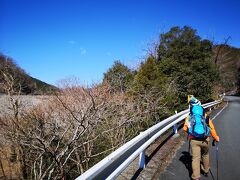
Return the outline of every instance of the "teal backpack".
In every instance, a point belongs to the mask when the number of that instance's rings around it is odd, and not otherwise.
[[[197,139],[202,139],[207,138],[208,135],[209,137],[210,131],[208,119],[205,118],[205,114],[204,109],[201,105],[195,105],[190,108],[190,121],[189,119],[190,125],[188,129],[188,133]]]

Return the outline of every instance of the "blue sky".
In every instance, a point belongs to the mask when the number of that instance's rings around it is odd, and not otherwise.
[[[136,65],[144,56],[147,45],[157,39],[160,33],[168,31],[170,27],[178,25],[179,26],[189,25],[198,30],[198,34],[202,37],[211,39],[218,43],[223,42],[226,37],[231,36],[230,45],[240,47],[240,1],[236,0],[148,0],[51,0],[0,0],[0,52],[13,58],[16,62],[21,67],[32,76],[49,83],[54,84],[59,80],[74,76],[79,78],[82,83],[100,82],[105,71],[110,68],[115,60],[120,60],[124,63],[130,66]]]

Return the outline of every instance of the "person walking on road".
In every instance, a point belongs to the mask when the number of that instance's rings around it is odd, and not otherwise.
[[[192,179],[197,180],[201,177],[200,173],[200,169],[202,169],[204,176],[208,177],[209,168],[210,170],[209,159],[210,135],[211,134],[214,140],[218,142],[219,142],[219,137],[217,134],[211,119],[209,117],[205,112],[203,107],[201,106],[201,102],[193,96],[192,95],[190,99],[189,97],[190,112],[188,116],[186,117],[184,125],[184,130],[188,135],[190,142],[191,151],[192,155]],[[201,160],[202,160],[202,164],[200,165]]]

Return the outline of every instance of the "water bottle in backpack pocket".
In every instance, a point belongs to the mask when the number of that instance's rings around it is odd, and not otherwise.
[[[205,117],[205,115],[203,107],[200,105],[195,105],[197,106],[193,106],[190,111],[190,115],[188,131],[189,134],[196,138],[207,138],[205,137],[209,136],[210,130],[209,126]]]

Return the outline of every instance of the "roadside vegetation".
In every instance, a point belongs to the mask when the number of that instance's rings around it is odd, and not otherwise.
[[[227,82],[221,78],[227,77],[222,72],[223,52],[216,63],[216,51],[219,46],[214,46],[212,42],[198,36],[196,30],[184,25],[184,28],[174,27],[168,32],[161,34],[159,42],[152,48],[145,60],[138,68],[133,70],[118,61],[106,72],[102,83],[86,87],[81,86],[74,81],[68,82],[59,91],[51,91],[51,95],[44,102],[29,109],[24,108],[21,101],[18,97],[25,92],[24,87],[29,87],[29,81],[20,78],[19,74],[24,74],[23,70],[17,68],[17,74],[10,68],[6,68],[6,64],[10,63],[13,68],[17,66],[11,61],[7,61],[5,56],[1,55],[1,91],[5,93],[9,101],[7,113],[0,115],[0,174],[3,179],[73,179],[84,172],[113,151],[137,135],[142,131],[158,122],[162,119],[173,114],[175,110],[179,111],[187,107],[186,96],[192,93],[204,103],[212,100],[225,91],[228,86],[221,82]],[[239,63],[236,71],[236,80],[233,86],[239,85]]]

